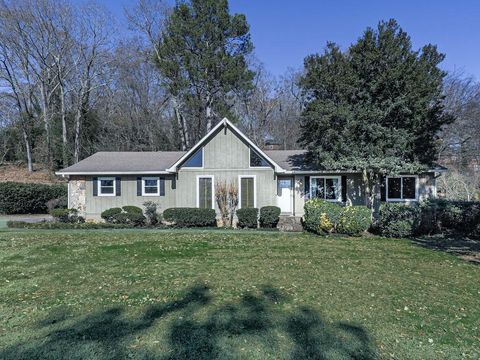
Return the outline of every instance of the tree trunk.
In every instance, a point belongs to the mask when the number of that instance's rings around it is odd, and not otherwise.
[[[174,108],[175,116],[179,130],[181,141],[181,145],[182,151],[184,151],[188,149],[189,143],[188,131],[186,128],[185,120],[184,119],[179,108],[178,102],[175,96],[173,96],[172,99],[173,106]]]
[[[49,168],[53,168],[51,157],[51,141],[50,134],[49,117],[48,108],[49,106],[44,83],[40,87],[41,96],[42,112],[42,116],[43,118],[46,137],[46,163]]]
[[[207,98],[206,115],[207,122],[206,127],[206,132],[208,133],[212,128],[212,109],[211,107],[209,98]]]
[[[33,166],[31,150],[31,144],[26,130],[23,125],[22,128],[22,134],[24,139],[26,151],[27,161],[27,167],[29,172],[33,172]]]
[[[75,117],[75,128],[74,149],[74,161],[75,163],[79,162],[80,154],[80,136],[81,126],[82,112],[80,107],[78,107],[77,110]]]
[[[68,156],[67,152],[68,144],[67,129],[65,111],[65,105],[64,88],[62,84],[60,87],[60,101],[61,113],[62,135],[62,152],[63,166],[66,167],[68,166]]]

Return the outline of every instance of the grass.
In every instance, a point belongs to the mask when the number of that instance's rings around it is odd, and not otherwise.
[[[478,358],[480,337],[480,268],[445,253],[417,247],[408,241],[374,237],[356,238],[323,238],[305,234],[286,234],[275,232],[169,230],[75,230],[2,230],[0,237],[0,359],[223,359],[375,359],[441,359]]]

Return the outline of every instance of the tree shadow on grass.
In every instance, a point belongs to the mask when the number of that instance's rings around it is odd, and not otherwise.
[[[275,358],[299,359],[376,359],[376,351],[366,330],[360,326],[342,322],[333,324],[325,322],[319,314],[309,307],[303,307],[295,311],[285,311],[281,305],[289,300],[273,287],[264,286],[258,295],[247,294],[238,301],[219,306],[213,306],[209,288],[203,285],[197,285],[187,290],[184,296],[178,300],[166,304],[150,306],[140,317],[130,320],[125,317],[122,308],[113,308],[93,314],[76,318],[63,311],[58,312],[39,322],[38,326],[48,330],[46,337],[28,342],[14,345],[0,353],[0,359],[94,359],[98,360],[117,359],[140,359],[163,360],[192,359],[232,359],[247,356],[241,353],[239,337],[243,339],[241,343],[243,348],[248,347],[250,340],[260,344]],[[175,314],[174,318],[166,322],[166,341],[169,349],[158,353],[146,347],[134,347],[134,340],[144,335],[150,329],[161,324],[169,314]],[[200,316],[199,311],[208,306],[205,316]],[[280,338],[279,333],[286,335]],[[262,358],[260,353],[255,357]],[[55,328],[48,331],[49,327]]]
[[[461,258],[475,264],[480,265],[480,239],[472,239],[465,236],[449,236],[437,235],[435,236],[424,236],[415,238],[411,241],[415,244],[425,248],[441,251],[443,251]]]

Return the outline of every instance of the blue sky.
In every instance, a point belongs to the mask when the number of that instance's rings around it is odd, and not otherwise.
[[[415,48],[428,43],[436,44],[441,52],[447,55],[442,67],[449,71],[460,70],[480,81],[480,0],[418,0],[414,1],[410,0],[344,0],[230,0],[231,12],[239,12],[245,14],[250,25],[256,56],[273,75],[280,75],[290,68],[301,68],[306,55],[322,51],[327,41],[333,41],[345,48],[359,37],[367,26],[376,26],[379,20],[395,18],[411,37]],[[123,8],[134,5],[135,0],[99,0],[99,3],[104,4],[121,23],[123,23]]]

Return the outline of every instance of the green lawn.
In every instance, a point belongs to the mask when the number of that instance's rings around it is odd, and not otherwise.
[[[23,231],[1,230],[0,238],[0,359],[212,359],[341,359],[350,358],[439,359],[480,358],[480,268],[444,253],[418,247],[405,240],[374,238],[323,238],[305,234],[284,234],[275,232],[106,230],[74,231]]]

